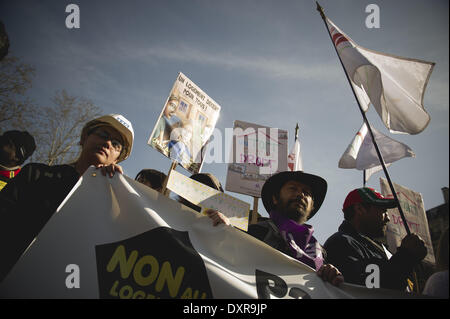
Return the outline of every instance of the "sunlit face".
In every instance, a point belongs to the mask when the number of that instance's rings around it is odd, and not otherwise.
[[[82,141],[82,157],[87,159],[90,165],[99,166],[105,166],[117,163],[119,157],[123,148],[123,143],[121,134],[113,128],[108,126],[102,126],[97,128],[86,137],[84,141]]]
[[[292,180],[287,182],[281,187],[278,198],[273,195],[273,202],[275,205],[275,209],[289,218],[301,224],[303,224],[308,218],[314,208],[314,201],[312,195],[312,191],[309,186],[297,181]]]

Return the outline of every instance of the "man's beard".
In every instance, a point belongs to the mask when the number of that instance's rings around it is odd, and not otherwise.
[[[384,238],[386,236],[387,226],[380,226],[380,228],[376,229],[374,232],[373,237],[376,238]]]
[[[368,229],[364,232],[368,237],[373,238],[379,238],[377,239],[383,238],[386,236],[387,226],[384,224],[377,227],[376,227],[372,224],[368,224],[370,225],[366,225],[366,229]]]
[[[294,199],[296,200],[290,200],[286,202],[281,202],[281,201],[275,206],[276,210],[284,215],[288,218],[300,224],[302,224],[306,222],[310,214],[311,213],[307,211],[307,204],[306,204],[300,200]],[[300,205],[297,205],[298,202],[300,202]]]

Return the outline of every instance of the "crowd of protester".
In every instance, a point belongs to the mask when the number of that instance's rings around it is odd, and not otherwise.
[[[322,279],[338,286],[343,282],[365,286],[367,275],[366,269],[368,265],[378,265],[380,272],[380,287],[405,291],[411,290],[408,282],[413,270],[428,254],[423,240],[416,234],[406,236],[394,255],[376,239],[384,236],[389,219],[387,209],[396,207],[396,201],[384,197],[372,188],[360,188],[351,190],[343,202],[343,221],[337,232],[330,236],[322,246],[313,235],[314,228],[306,222],[319,212],[327,192],[327,182],[320,176],[300,171],[285,171],[273,175],[263,185],[261,197],[269,218],[259,217],[257,223],[249,225],[247,233],[286,254],[313,268]],[[0,263],[0,281],[4,279],[25,250],[29,246],[88,167],[95,166],[107,178],[123,172],[119,163],[129,157],[133,146],[134,134],[132,125],[122,114],[112,114],[99,117],[85,124],[80,135],[81,152],[78,159],[72,163],[51,166],[39,163],[31,163],[20,167],[33,153],[36,148],[35,140],[28,132],[14,131],[4,132],[0,137],[0,241],[2,256]],[[441,241],[438,261],[439,269],[428,281],[423,293],[435,297],[448,298],[448,229]],[[135,180],[159,192],[164,192],[167,175],[154,169],[143,169],[136,175]],[[213,174],[199,173],[190,178],[224,193],[221,183]],[[217,210],[207,209],[206,213],[211,219],[214,226],[222,224],[232,227],[228,218]],[[177,197],[180,203],[200,212],[201,208],[182,197]]]

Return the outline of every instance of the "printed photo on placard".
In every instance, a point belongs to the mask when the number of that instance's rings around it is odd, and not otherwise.
[[[177,162],[184,168],[192,173],[197,173],[200,171],[204,158],[207,143],[213,131],[220,113],[220,106],[188,78],[184,74],[180,72],[172,88],[166,102],[147,143],[167,157]]]

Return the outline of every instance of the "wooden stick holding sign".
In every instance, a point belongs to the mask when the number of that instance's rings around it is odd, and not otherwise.
[[[250,221],[250,224],[256,224],[258,220],[257,221],[258,213],[258,204],[259,198],[257,197],[253,197],[254,201],[253,202],[253,206],[252,217]]]
[[[163,185],[162,190],[162,194],[167,197],[170,195],[170,190],[167,189],[167,184],[169,180],[171,174],[175,169],[178,163],[176,161],[172,161],[172,163],[166,178]]]

